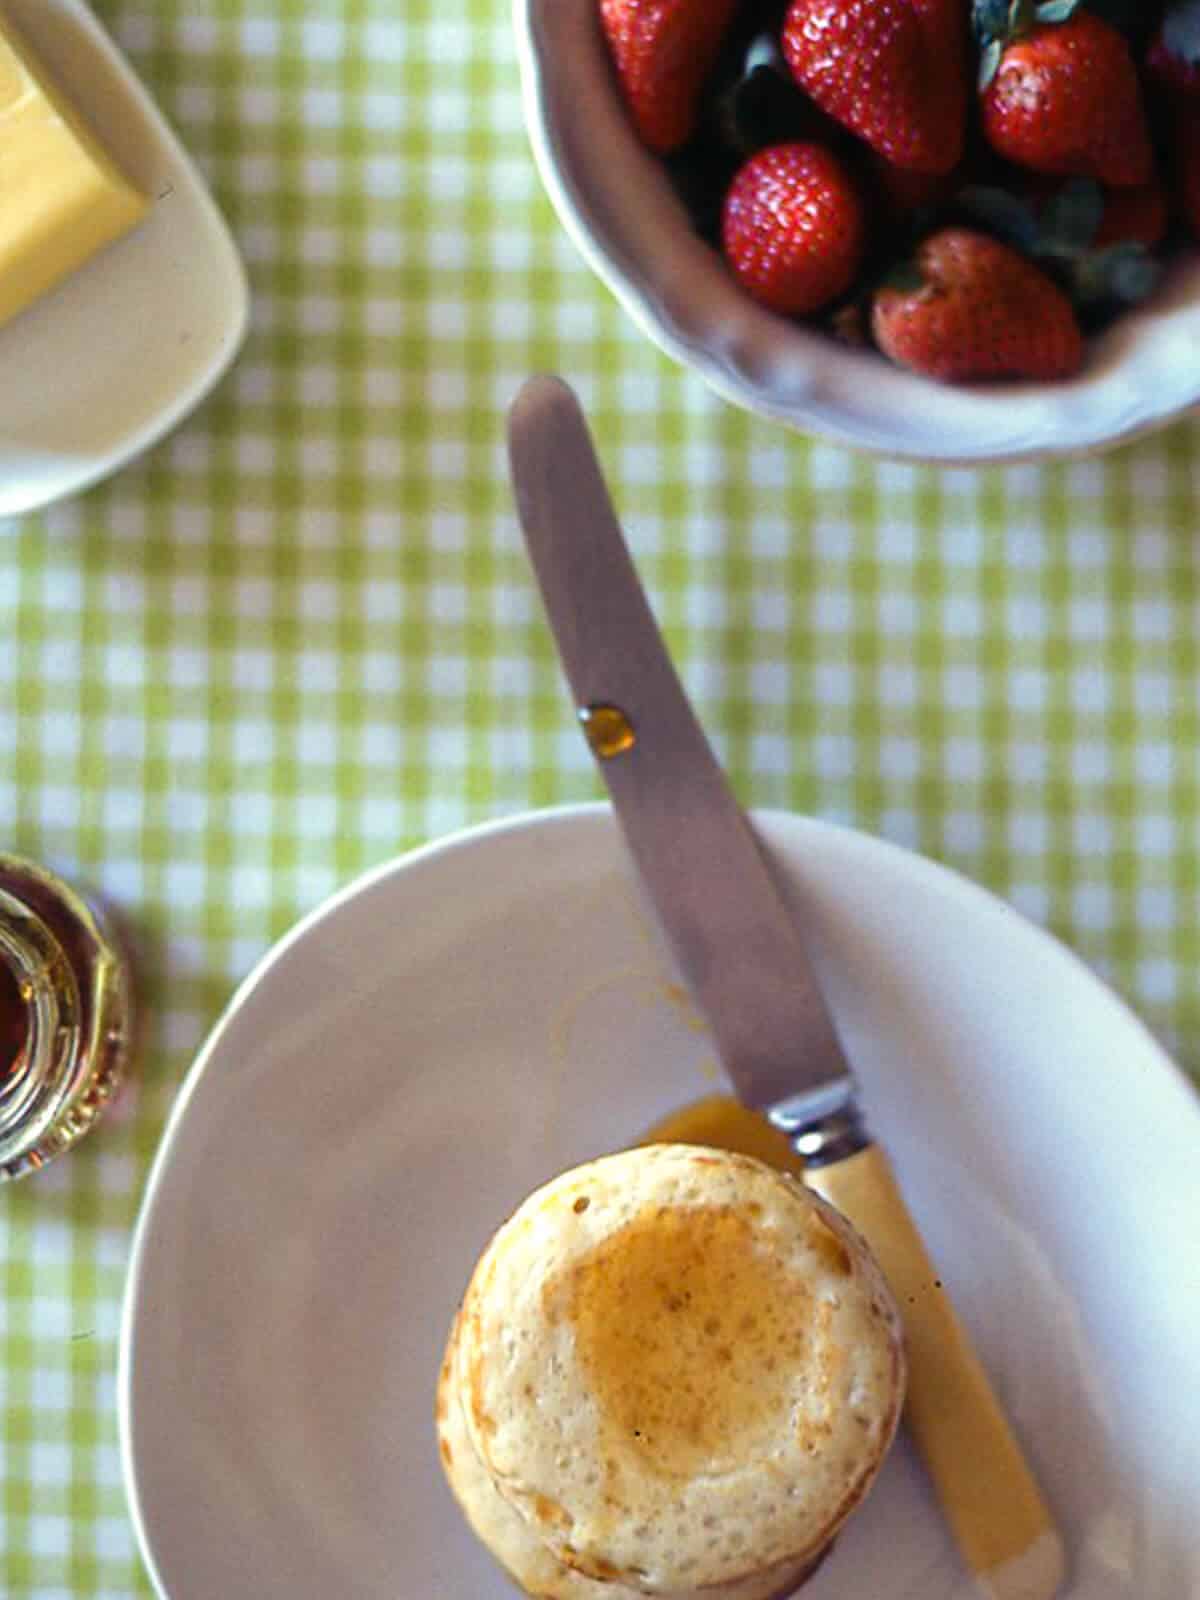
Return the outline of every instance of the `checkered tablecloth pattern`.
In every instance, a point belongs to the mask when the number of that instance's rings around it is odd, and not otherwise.
[[[1189,1068],[1200,1066],[1200,423],[1189,423],[1097,461],[1045,468],[945,472],[882,464],[797,438],[732,410],[653,351],[584,268],[541,194],[523,132],[506,0],[101,0],[98,9],[200,161],[244,248],[255,295],[253,331],[235,372],[175,436],[100,490],[0,529],[0,838],[99,887],[132,918],[141,947],[150,1030],[142,1075],[105,1126],[56,1168],[0,1193],[0,1595],[46,1599],[147,1595],[125,1512],[115,1434],[114,1366],[124,1263],[146,1168],[184,1070],[236,980],[297,917],[364,868],[428,837],[487,817],[597,795],[597,782],[570,719],[520,546],[504,467],[502,411],[525,374],[558,369],[580,388],[642,569],[696,702],[745,800],[837,818],[929,853],[978,879],[1061,936],[1122,991]]]

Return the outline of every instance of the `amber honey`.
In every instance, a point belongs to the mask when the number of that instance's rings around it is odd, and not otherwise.
[[[122,1080],[133,1046],[135,1011],[132,965],[126,948],[106,911],[46,869],[17,857],[0,854],[0,1180],[19,1177],[38,1169],[71,1146],[90,1129]]]
[[[785,1266],[756,1249],[751,1224],[729,1207],[656,1209],[627,1223],[576,1267],[569,1286],[568,1313],[574,1326],[577,1352],[606,1425],[626,1440],[637,1439],[640,1452],[665,1476],[731,1471],[738,1461],[767,1453],[788,1408],[789,1358],[804,1359],[806,1317],[796,1315],[797,1287]]]
[[[803,1161],[786,1136],[772,1125],[764,1115],[747,1107],[729,1095],[711,1095],[669,1114],[645,1133],[637,1143],[671,1143],[690,1144],[726,1150],[755,1157],[774,1168],[803,1177],[805,1169]]]
[[[579,721],[592,753],[602,760],[610,760],[633,748],[637,740],[636,730],[630,717],[618,706],[607,703],[598,703],[580,708],[578,714]]]

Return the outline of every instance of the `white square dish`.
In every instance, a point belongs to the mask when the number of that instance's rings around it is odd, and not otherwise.
[[[249,296],[245,272],[231,234],[194,164],[121,54],[82,0],[0,0],[0,16],[11,21],[129,178],[152,202],[142,225],[101,253],[0,331],[0,517],[33,511],[104,478],[164,435],[198,404],[228,367],[242,342],[248,322]]]

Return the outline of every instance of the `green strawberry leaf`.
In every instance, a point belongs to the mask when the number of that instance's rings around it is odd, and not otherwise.
[[[1002,59],[1005,46],[1001,40],[993,39],[985,45],[981,52],[977,85],[980,93],[985,92],[995,77]]]
[[[1163,42],[1170,53],[1188,65],[1200,64],[1200,0],[1174,0],[1166,12],[1162,27]]]
[[[805,137],[812,108],[790,77],[785,77],[773,66],[760,61],[718,98],[715,107],[715,129],[721,142],[739,155],[747,157],[770,144],[787,142]]]
[[[1078,8],[1080,0],[1044,0],[1035,7],[1034,16],[1037,24],[1056,24],[1068,20]]]
[[[956,208],[964,211],[969,218],[1019,250],[1030,252],[1036,247],[1040,232],[1037,218],[1029,205],[1006,189],[981,185],[967,185],[955,197]]]
[[[996,0],[972,0],[972,27],[981,51],[979,86],[982,92],[990,84],[1006,47],[1038,25],[1065,22],[1078,10],[1079,0]]]
[[[994,42],[1001,41],[1007,36],[1009,28],[1010,5],[1009,0],[974,0],[972,19],[975,35],[980,44],[985,46]]]
[[[876,287],[891,289],[901,293],[909,293],[927,288],[927,281],[914,260],[903,260],[892,266],[878,281]]]
[[[1068,181],[1042,209],[1035,246],[1036,254],[1072,257],[1087,250],[1095,236],[1102,220],[1105,204],[1101,186],[1093,179],[1084,178]]]
[[[764,31],[755,35],[748,45],[744,60],[744,72],[747,77],[760,67],[772,68],[785,78],[790,78],[790,72],[784,56],[780,40],[773,31]]]

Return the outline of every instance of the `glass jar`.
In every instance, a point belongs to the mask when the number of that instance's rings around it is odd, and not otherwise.
[[[48,870],[23,859],[0,852],[0,1181],[16,1178],[41,1167],[74,1144],[92,1126],[120,1083],[132,1051],[136,1017],[131,960],[105,911]]]

